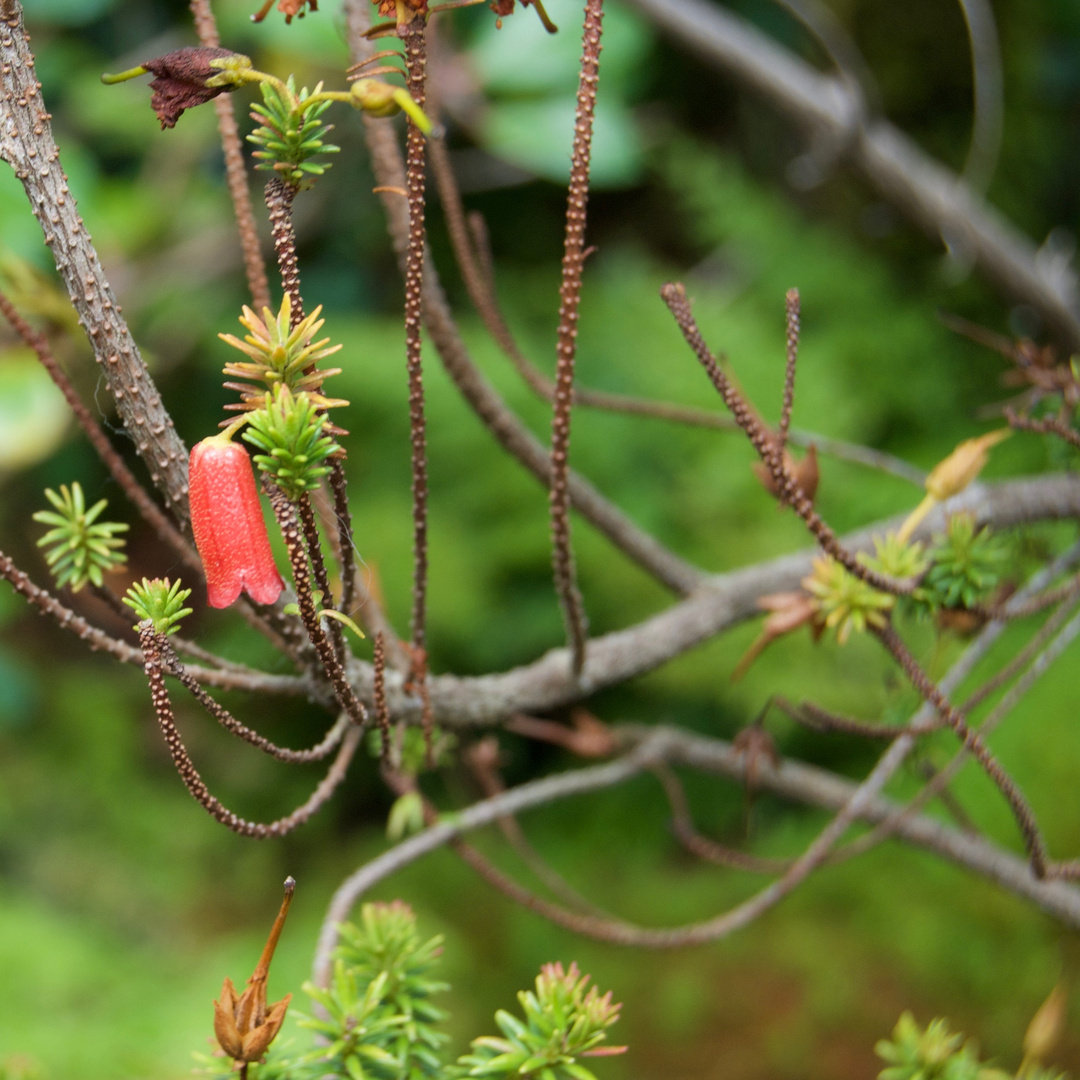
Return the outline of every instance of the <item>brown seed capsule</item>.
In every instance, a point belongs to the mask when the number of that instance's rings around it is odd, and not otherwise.
[[[243,993],[238,995],[230,978],[225,978],[220,999],[214,1002],[214,1033],[223,1051],[237,1063],[250,1063],[260,1060],[280,1030],[292,995],[287,995],[278,1002],[268,1005],[266,999],[266,988],[269,966],[281,932],[295,888],[295,880],[290,876],[285,883],[285,896],[259,961]]]

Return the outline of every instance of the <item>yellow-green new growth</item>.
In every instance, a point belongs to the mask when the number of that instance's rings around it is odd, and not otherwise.
[[[183,607],[183,603],[191,593],[191,589],[181,589],[181,580],[171,583],[169,579],[151,579],[143,578],[142,582],[133,584],[121,600],[137,614],[139,622],[150,619],[156,633],[169,635],[178,631],[180,620],[191,613],[193,609]]]
[[[245,305],[239,321],[250,332],[241,340],[230,334],[218,334],[221,339],[247,356],[249,360],[227,363],[223,370],[225,375],[264,384],[256,387],[243,383],[225,383],[225,388],[240,391],[242,403],[225,406],[232,410],[251,410],[263,407],[265,390],[285,386],[294,393],[306,392],[315,408],[322,410],[347,405],[348,401],[325,397],[320,391],[326,377],[341,373],[339,368],[316,370],[315,364],[341,350],[341,344],[329,345],[330,337],[314,340],[325,320],[319,318],[322,308],[318,307],[291,329],[291,298],[286,292],[277,315],[265,307],[261,318]]]
[[[869,627],[882,628],[886,623],[888,614],[895,604],[895,597],[877,590],[857,577],[832,558],[824,557],[813,560],[813,573],[802,580],[802,585],[815,599],[826,627],[836,630],[838,644],[845,644],[852,632],[861,633]]]
[[[103,574],[126,563],[126,556],[122,551],[125,541],[115,534],[128,530],[128,525],[114,522],[100,522],[96,520],[108,504],[104,498],[87,510],[82,489],[77,481],[70,486],[61,485],[59,494],[51,489],[45,489],[45,496],[57,511],[39,511],[33,514],[34,521],[55,526],[38,541],[38,547],[48,547],[46,561],[59,587],[68,586],[77,593],[89,582],[98,587],[103,584]]]

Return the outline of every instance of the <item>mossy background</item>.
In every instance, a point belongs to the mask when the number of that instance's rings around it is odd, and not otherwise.
[[[1002,333],[1039,333],[1032,316],[958,268],[840,168],[810,192],[785,180],[805,142],[781,117],[655,35],[635,14],[612,4],[601,88],[603,112],[578,360],[582,384],[713,408],[719,406],[656,295],[664,280],[686,281],[704,332],[769,419],[777,414],[782,375],[784,290],[797,284],[804,300],[797,426],[882,448],[928,468],[961,439],[988,429],[978,410],[1002,399],[1003,359],[945,330],[937,312],[954,311]],[[225,833],[188,800],[157,735],[142,675],[92,655],[0,587],[0,1055],[33,1059],[47,1078],[181,1077],[210,1035],[210,1004],[224,977],[247,978],[289,872],[300,886],[271,980],[271,994],[300,990],[326,900],[343,876],[380,849],[389,799],[370,761],[354,765],[346,791],[311,825],[282,841],[250,842]],[[448,853],[438,853],[378,887],[415,905],[424,931],[445,933],[453,1037],[462,1049],[549,959],[575,960],[626,1005],[617,1035],[632,1052],[597,1066],[609,1078],[863,1077],[875,1073],[873,1045],[908,1007],[923,1021],[943,1013],[1014,1069],[1025,1024],[1058,977],[1076,972],[1071,941],[1032,908],[926,856],[892,844],[820,874],[750,929],[702,950],[655,955],[585,943],[494,896]],[[234,332],[244,294],[210,109],[195,110],[161,133],[142,83],[103,88],[97,77],[193,40],[183,2],[35,0],[26,4],[40,76],[79,207],[186,442],[208,435],[222,414],[220,332]],[[486,9],[459,12],[435,25],[465,55],[442,69],[459,79],[449,137],[471,207],[486,215],[506,314],[528,352],[551,370],[566,165],[578,5],[552,0],[560,35],[548,39],[526,9],[497,34]],[[326,332],[344,344],[333,394],[349,398],[351,500],[360,554],[380,584],[396,626],[407,626],[411,574],[407,418],[398,278],[353,115],[331,116],[341,148],[326,179],[296,202],[305,300],[325,304]],[[561,622],[550,584],[546,500],[534,481],[501,452],[458,397],[432,353],[427,366],[431,471],[431,640],[433,670],[478,674],[525,662],[561,641]],[[581,410],[574,421],[573,463],[644,526],[688,558],[719,572],[806,545],[805,532],[764,495],[749,469],[753,453],[738,436]],[[812,646],[804,635],[777,643],[737,686],[728,677],[758,627],[748,625],[588,704],[605,721],[670,722],[730,738],[777,692],[869,717],[914,703],[873,642]],[[1006,70],[1005,142],[990,198],[1030,236],[1067,245],[1078,225],[1080,14],[1073,3],[1009,0],[996,5]],[[621,789],[533,812],[522,821],[537,847],[598,903],[653,925],[702,918],[750,893],[754,880],[691,862],[669,835],[660,785],[646,776]],[[899,5],[847,0],[832,5],[874,70],[886,114],[954,169],[962,165],[970,123],[970,63],[959,9],[928,0]],[[31,515],[45,487],[76,481],[125,521],[131,515],[25,353],[0,336],[0,547],[44,581]],[[1078,701],[1073,648],[1027,698],[994,742],[1044,821],[1055,854],[1080,850]],[[17,180],[0,170],[0,236],[8,286],[46,315],[82,395],[102,408],[105,392],[62,300]],[[284,767],[224,738],[185,702],[179,714],[190,749],[215,792],[245,817],[276,818],[305,797],[318,772]],[[253,28],[246,2],[220,0],[223,40],[272,72],[340,84],[345,55],[336,2],[286,28],[277,13]],[[605,633],[663,608],[669,597],[581,521],[575,548],[593,632]],[[919,493],[905,482],[825,459],[819,508],[841,530],[911,507]],[[433,202],[432,244],[478,363],[542,437],[549,421],[470,315]],[[754,850],[793,853],[823,824],[822,815],[761,797],[749,818]],[[292,746],[314,742],[328,721],[307,706],[227,696],[229,707]],[[847,739],[812,736],[772,719],[779,749],[857,777],[873,752]],[[686,777],[700,828],[742,843],[743,794],[710,778]],[[190,629],[206,646],[283,671],[236,617],[198,607]],[[970,770],[955,785],[963,806],[1003,842],[1016,845],[1012,822],[988,783]],[[986,476],[1018,475],[1071,462],[1033,436],[996,448]],[[503,736],[509,783],[574,764],[557,752]],[[779,7],[747,0],[737,10],[816,62],[822,59]],[[923,625],[905,627],[922,660],[940,674],[958,648]],[[133,522],[131,573],[176,573],[150,537]],[[454,770],[429,786],[444,807],[474,795],[467,776]],[[1074,531],[1065,525],[1031,531],[1030,544],[1060,546]],[[1059,1063],[1080,1069],[1077,1011]],[[952,747],[942,737],[926,753],[940,765]],[[494,836],[477,841],[516,870]]]

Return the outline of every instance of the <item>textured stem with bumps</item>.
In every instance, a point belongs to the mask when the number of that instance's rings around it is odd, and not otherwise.
[[[876,588],[897,595],[910,595],[915,587],[913,582],[891,578],[871,570],[858,561],[855,554],[843,547],[835,533],[815,511],[812,504],[786,468],[776,443],[753,410],[718,365],[702,336],[693,315],[682,284],[670,283],[661,287],[661,296],[674,317],[685,339],[736,421],[746,435],[768,469],[782,500],[792,507],[825,552],[856,576]]]
[[[786,333],[786,363],[784,388],[781,413],[778,429],[779,451],[783,454],[788,438],[793,404],[800,329],[800,298],[798,289],[789,289],[785,299]]]
[[[1047,867],[1047,850],[1033,811],[1017,785],[989,750],[978,731],[970,726],[959,709],[952,705],[941,691],[923,671],[891,625],[887,623],[880,627],[871,627],[871,631],[875,634],[904,671],[912,685],[950,727],[1001,792],[1010,806],[1020,828],[1033,872],[1037,878],[1045,878]]]
[[[220,94],[213,102],[217,115],[226,170],[226,180],[234,211],[245,270],[254,310],[259,313],[271,305],[269,287],[251,200],[242,147],[231,94]],[[189,5],[201,44],[206,47],[220,47],[221,40],[209,0],[190,0]]]
[[[26,573],[18,568],[10,557],[0,551],[0,577],[8,581],[14,589],[43,614],[50,616],[60,627],[73,633],[92,649],[105,651],[125,663],[143,663],[140,652],[124,641],[114,638],[67,607],[47,591],[34,583]],[[194,667],[188,668],[202,683],[222,688],[287,695],[301,695],[310,696],[318,691],[309,679],[263,673],[249,670],[241,671]]]
[[[269,215],[274,246],[284,291],[289,294],[291,301],[290,328],[294,328],[306,317],[301,294],[295,234],[292,216],[292,205],[296,194],[295,190],[275,175],[267,183],[265,189],[265,200]]]
[[[50,118],[42,100],[18,0],[10,0],[0,24],[0,112],[5,120],[0,126],[0,159],[11,165],[22,184],[89,341],[121,419],[157,487],[182,525],[187,519],[187,450],[177,433],[117,303],[69,187],[51,131]]]
[[[315,587],[321,594],[322,607],[334,608],[334,600],[330,587],[329,579],[323,555],[315,514],[308,496],[304,493],[297,502],[297,509],[302,526],[315,582]],[[344,657],[345,648],[341,624],[332,619],[329,633],[336,655],[340,658]]]
[[[580,674],[584,665],[587,628],[582,599],[576,581],[569,516],[568,461],[579,310],[585,250],[585,232],[593,124],[599,71],[603,9],[603,0],[586,0],[582,45],[582,53],[568,194],[557,342],[557,357],[551,444],[550,519],[552,536],[554,577],[572,654],[573,671]]]
[[[418,127],[409,119],[406,137],[406,187],[408,207],[408,244],[405,261],[405,308],[406,360],[408,373],[412,478],[414,569],[411,626],[411,643],[417,657],[426,652],[426,604],[428,561],[427,538],[427,501],[428,485],[426,447],[426,427],[421,355],[421,330],[423,319],[423,282],[425,234],[426,139]],[[424,109],[426,97],[426,40],[424,18],[418,16],[400,28],[399,33],[403,40],[407,75],[407,90],[420,109]]]
[[[150,688],[152,704],[168,749],[178,772],[193,798],[216,820],[238,834],[257,839],[282,836],[303,824],[326,803],[342,780],[361,737],[361,730],[354,726],[346,735],[332,765],[309,799],[289,815],[269,823],[250,822],[231,811],[210,793],[187,752],[175,724],[171,703],[165,681],[164,638],[154,632],[151,621],[147,620],[138,626],[144,661],[144,668]]]
[[[306,750],[296,750],[280,747],[240,722],[223,706],[207,693],[199,682],[180,660],[167,638],[160,642],[160,649],[165,667],[170,674],[174,675],[211,716],[229,733],[245,741],[278,760],[289,763],[308,763],[322,760],[339,744],[349,725],[348,718],[344,716],[332,726],[323,739],[313,747]]]
[[[293,576],[293,582],[300,614],[312,644],[315,648],[325,674],[330,681],[340,705],[357,725],[363,725],[367,719],[366,709],[356,696],[330,639],[323,628],[313,600],[308,558],[300,523],[293,505],[276,485],[266,482],[264,487],[269,497],[287,549]]]

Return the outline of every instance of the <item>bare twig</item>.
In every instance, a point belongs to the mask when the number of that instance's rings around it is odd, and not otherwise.
[[[150,620],[140,623],[140,641],[145,662],[144,667],[150,687],[152,704],[172,759],[185,785],[194,799],[217,821],[238,834],[258,839],[285,835],[304,823],[326,803],[342,780],[362,735],[359,727],[351,727],[343,739],[337,755],[326,775],[306,802],[288,815],[270,823],[249,822],[230,811],[210,793],[187,753],[173,719],[171,704],[164,679],[163,636],[155,633]]]
[[[550,462],[548,452],[528,430],[479,372],[459,333],[432,263],[427,259],[424,272],[424,319],[444,366],[467,402],[503,447],[529,469],[545,487],[550,487]],[[673,591],[685,595],[704,579],[701,571],[684,561],[635,525],[582,478],[570,472],[569,485],[571,504],[629,557]],[[364,116],[365,132],[391,235],[400,264],[404,265],[408,243],[409,225],[406,205],[395,192],[405,188],[404,168],[394,132],[383,121]],[[363,60],[369,44],[361,39],[367,20],[367,10],[362,0],[346,0],[346,14],[354,59]]]
[[[585,254],[585,233],[593,125],[599,70],[604,0],[586,0],[567,206],[557,340],[557,360],[551,438],[550,526],[552,535],[554,580],[571,649],[573,671],[579,675],[584,665],[587,627],[582,598],[577,583],[572,549],[569,513],[568,465],[579,310]]]
[[[499,304],[482,216],[475,212],[466,220],[459,190],[454,176],[445,142],[436,139],[429,147],[429,154],[456,259],[471,300],[487,329],[524,381],[535,394],[549,402],[554,401],[554,385],[521,350],[507,323]],[[572,393],[573,404],[584,407],[712,429],[730,431],[739,429],[734,420],[722,412],[574,385]],[[787,432],[789,443],[804,448],[814,445],[820,453],[895,475],[920,487],[925,483],[925,472],[895,456],[879,450],[810,432],[792,429]],[[470,236],[474,237],[475,251],[470,243]]]
[[[789,504],[821,546],[823,550],[852,573],[875,587],[897,595],[909,595],[914,589],[914,583],[891,578],[871,570],[856,559],[855,555],[843,547],[835,533],[814,510],[811,502],[789,471],[775,441],[731,381],[720,368],[704,340],[693,316],[684,287],[680,284],[671,283],[662,287],[661,296],[674,317],[684,337],[738,424],[743,430],[768,469],[780,497]]]
[[[783,454],[789,435],[790,422],[793,405],[800,330],[800,297],[797,289],[789,289],[785,299],[786,355],[785,378],[781,413],[777,433],[780,454]]]
[[[165,670],[177,678],[192,695],[225,730],[278,760],[289,763],[308,763],[322,760],[340,743],[350,724],[348,716],[343,713],[319,743],[307,750],[296,750],[280,747],[237,720],[228,710],[209,695],[192,673],[184,666],[166,637],[159,644]]]
[[[241,142],[232,97],[227,93],[214,98],[225,163],[227,184],[234,210],[245,270],[254,310],[259,314],[271,305],[269,287],[251,200]],[[219,47],[221,43],[210,0],[188,0],[200,42],[204,46]]]
[[[975,758],[1008,802],[1021,831],[1034,874],[1041,878],[1045,876],[1047,863],[1047,851],[1035,815],[1019,787],[990,751],[977,730],[969,725],[961,711],[951,704],[941,691],[923,671],[891,625],[887,623],[881,627],[871,627],[872,631],[895,659],[924,700],[931,704]]]
[[[310,640],[318,655],[323,670],[330,682],[339,703],[356,725],[364,725],[367,719],[366,709],[357,697],[346,676],[345,671],[331,640],[323,628],[313,600],[307,553],[296,511],[282,491],[274,484],[266,482],[265,487],[282,533],[289,556],[299,611]]]
[[[324,918],[314,959],[313,980],[325,986],[339,927],[361,895],[381,880],[460,835],[535,806],[619,784],[665,760],[742,780],[746,759],[727,742],[674,729],[630,726],[618,730],[637,745],[627,756],[600,766],[566,772],[522,785],[447,817],[398,845],[356,871],[336,891]],[[935,820],[920,816],[900,823],[897,837],[961,865],[1030,901],[1070,926],[1080,927],[1080,890],[1055,882],[1035,880],[1025,862],[979,837],[970,837]],[[788,761],[762,770],[759,779],[762,788],[798,801],[833,809],[851,805],[858,785],[815,767]],[[720,923],[694,924],[692,936],[682,928],[678,942],[667,936],[669,931],[623,926],[635,931],[633,944],[660,947],[694,942],[706,928],[716,936],[736,928],[761,911],[775,895],[776,884],[754,897],[754,909],[737,908]],[[896,804],[876,794],[868,794],[853,806],[860,821],[881,821],[896,809]]]
[[[424,316],[424,280],[426,184],[426,138],[411,119],[407,123],[405,177],[408,214],[408,233],[404,264],[406,359],[409,391],[410,443],[411,448],[413,535],[413,597],[411,621],[411,641],[421,681],[426,677],[426,609],[428,562],[427,524],[428,512],[428,484],[423,374],[421,351],[421,329]],[[404,44],[407,90],[419,107],[423,109],[426,99],[426,28],[423,16],[417,16],[398,30]]]
[[[141,665],[143,661],[140,651],[122,640],[114,638],[71,610],[45,590],[34,584],[27,574],[16,567],[10,557],[0,551],[0,576],[7,580],[19,594],[42,613],[51,617],[60,627],[73,633],[94,650],[106,651],[122,662]],[[225,689],[238,689],[271,694],[317,696],[317,689],[310,679],[293,676],[275,675],[249,670],[239,671],[191,666],[188,670],[204,684]]]

